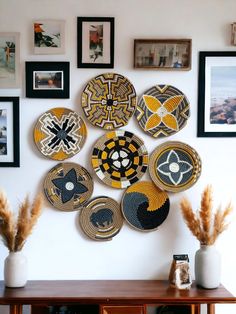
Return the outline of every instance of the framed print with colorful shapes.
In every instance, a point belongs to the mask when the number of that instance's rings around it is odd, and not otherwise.
[[[33,25],[34,39],[33,49],[35,54],[65,54],[65,20],[56,20],[50,19],[48,20],[38,20],[34,21]]]
[[[15,88],[19,87],[20,83],[19,77],[20,67],[20,33],[12,32],[0,32],[0,88]]]
[[[26,68],[25,66],[26,76],[26,97],[33,98],[69,98],[69,86],[70,73],[69,62],[49,62],[26,62]]]
[[[20,167],[19,148],[19,97],[0,97],[0,167]]]
[[[220,51],[208,52],[201,51],[199,57],[199,72],[198,95],[198,131],[197,133],[198,137],[236,137],[236,51],[225,52],[227,51],[219,52]]]
[[[114,68],[114,17],[78,17],[77,20],[77,68]]]

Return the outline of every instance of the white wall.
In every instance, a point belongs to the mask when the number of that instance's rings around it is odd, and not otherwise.
[[[185,195],[190,199],[196,209],[199,205],[201,192],[208,183],[212,183],[214,188],[214,197],[216,207],[221,201],[224,205],[230,198],[236,207],[236,171],[235,166],[236,138],[196,138],[197,114],[197,100],[198,52],[204,50],[235,50],[230,44],[230,24],[235,21],[236,4],[235,0],[164,0],[51,0],[0,0],[0,31],[16,31],[21,33],[21,70],[22,90],[1,90],[0,95],[21,95],[21,168],[0,168],[0,186],[6,190],[14,210],[28,192],[32,197],[42,189],[42,183],[46,174],[57,162],[44,158],[36,148],[32,138],[33,127],[38,117],[45,111],[58,106],[67,107],[77,111],[83,115],[81,107],[81,92],[86,83],[96,75],[108,71],[101,69],[78,69],[76,62],[76,16],[115,16],[115,67],[110,71],[119,73],[129,78],[136,88],[137,95],[141,95],[146,89],[157,84],[170,84],[182,90],[189,99],[191,106],[191,116],[186,127],[177,134],[166,139],[153,139],[143,133],[133,117],[125,130],[131,130],[144,140],[149,152],[166,140],[176,140],[186,142],[195,148],[201,156],[203,167],[201,177],[192,188],[182,193],[170,194],[171,208],[169,216],[158,231],[144,233],[133,230],[125,223],[120,233],[110,242],[98,243],[88,239],[78,227],[78,212],[61,212],[52,208],[47,202],[43,213],[32,235],[25,246],[24,251],[29,261],[29,279],[162,279],[167,277],[173,253],[188,253],[193,270],[194,256],[199,244],[186,227],[180,214],[179,201]],[[133,69],[133,42],[134,38],[192,38],[193,49],[192,58],[192,70],[185,72],[146,71]],[[33,60],[70,61],[71,77],[71,99],[25,99],[24,62]],[[64,19],[66,23],[66,54],[54,56],[33,55],[31,24],[33,19],[50,18]],[[236,295],[235,266],[236,261],[235,238],[235,212],[230,228],[224,233],[216,244],[222,255],[222,283]],[[108,195],[120,202],[124,190],[116,190],[102,184],[94,174],[89,161],[89,157],[94,143],[103,131],[93,127],[86,120],[88,128],[88,138],[83,150],[69,161],[80,163],[92,173],[94,180],[94,196]],[[2,277],[3,262],[8,251],[2,246],[0,252],[0,280]],[[217,313],[233,313],[233,306],[217,306]],[[150,179],[147,173],[144,179]]]

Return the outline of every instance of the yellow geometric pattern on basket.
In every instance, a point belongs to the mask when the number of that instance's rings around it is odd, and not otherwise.
[[[143,99],[148,109],[152,112],[151,116],[147,119],[145,126],[145,130],[147,131],[155,128],[161,124],[162,123],[167,127],[173,130],[178,131],[179,129],[178,122],[176,118],[172,113],[179,105],[185,96],[181,95],[176,95],[172,97],[169,98],[162,103],[156,98],[152,96],[148,95],[143,95]]]

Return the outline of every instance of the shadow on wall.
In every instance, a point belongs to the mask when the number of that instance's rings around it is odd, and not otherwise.
[[[174,254],[190,254],[185,250],[188,246],[186,243],[186,238],[183,232],[184,222],[180,210],[179,203],[182,196],[178,195],[178,196],[173,193],[168,193],[170,200],[170,209],[169,214],[165,222],[160,227],[161,236],[162,237],[158,236],[158,242],[165,244],[161,245],[159,250],[158,255],[166,258],[161,258],[158,262],[158,273],[154,277],[157,279],[166,279],[168,278],[172,260]],[[162,263],[159,262],[162,261]]]

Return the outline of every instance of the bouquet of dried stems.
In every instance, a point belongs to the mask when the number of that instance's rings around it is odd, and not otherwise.
[[[231,212],[233,208],[230,202],[223,211],[220,206],[219,206],[215,212],[213,212],[213,204],[212,195],[213,193],[211,185],[208,185],[205,189],[202,194],[201,203],[200,209],[195,212],[192,209],[190,202],[185,198],[182,199],[180,204],[182,213],[185,221],[188,227],[194,236],[199,240],[202,245],[210,245],[214,244],[219,235],[225,230],[227,229],[228,225],[226,219]]]
[[[9,203],[5,194],[3,191],[0,191],[0,235],[2,238],[3,242],[10,252],[15,252],[20,251],[23,247],[28,237],[31,233],[33,228],[37,221],[42,211],[43,199],[42,195],[40,194],[37,195],[31,205],[28,196],[27,196],[19,207],[18,217],[15,219],[13,212],[10,209]]]

